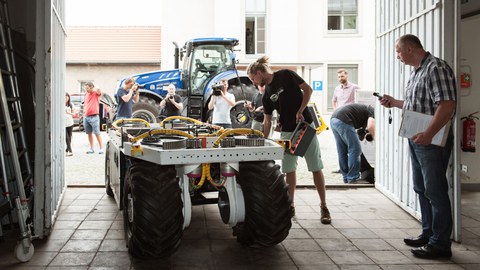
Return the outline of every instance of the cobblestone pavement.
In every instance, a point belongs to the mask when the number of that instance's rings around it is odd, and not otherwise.
[[[87,135],[83,132],[78,131],[74,129],[72,141],[73,156],[69,157],[65,157],[65,174],[67,185],[103,185],[105,171],[104,167],[105,163],[105,154],[98,154],[98,145],[96,139],[94,139],[94,154],[85,154],[89,147],[88,142]],[[324,166],[324,173],[327,185],[343,185],[342,175],[331,172],[338,169],[338,164],[335,141],[331,130],[326,130],[317,136],[320,144]],[[313,181],[312,174],[308,172],[306,164],[303,158],[299,158],[297,173],[297,185],[302,186],[313,186]],[[102,131],[103,145],[104,151],[108,137],[106,133]],[[282,164],[278,160],[277,163]]]

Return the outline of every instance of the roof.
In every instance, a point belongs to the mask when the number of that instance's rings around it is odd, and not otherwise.
[[[66,60],[67,64],[78,63],[159,63],[161,58],[161,26],[140,26],[136,27],[116,26],[76,26],[67,28],[66,47]]]

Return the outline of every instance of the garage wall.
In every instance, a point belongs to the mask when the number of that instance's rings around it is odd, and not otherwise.
[[[457,45],[456,29],[458,18],[456,13],[459,6],[458,1],[446,0],[433,0],[401,1],[377,0],[376,45],[376,89],[399,99],[404,99],[404,91],[412,68],[405,65],[396,59],[395,42],[401,35],[409,33],[417,35],[422,42],[425,49],[434,55],[446,60],[456,71],[457,63],[456,53]],[[383,140],[377,140],[376,149],[376,187],[403,208],[417,218],[421,216],[417,197],[413,190],[407,139],[397,136],[401,118],[401,110],[391,109],[393,120],[392,124],[388,123],[389,109],[376,107],[376,134],[382,134]],[[451,168],[448,173],[450,183],[454,214],[454,237],[457,241],[460,235],[459,204],[460,206],[458,171],[459,164],[458,151],[458,139],[456,142]],[[454,135],[458,138],[457,128],[454,123]]]
[[[459,109],[459,114],[461,118],[475,112],[480,111],[480,55],[477,50],[480,46],[480,36],[477,34],[480,23],[480,15],[476,15],[462,20],[461,25],[461,54],[460,71],[470,74],[471,82],[471,87],[460,88],[460,97],[462,106]],[[476,136],[477,147],[475,152],[461,152],[461,164],[467,166],[467,171],[461,171],[462,184],[462,188],[466,188],[480,190],[480,166],[478,166],[480,159],[480,121],[476,120],[477,129]],[[480,112],[475,116],[480,117]],[[480,3],[477,3],[479,6],[480,9]]]

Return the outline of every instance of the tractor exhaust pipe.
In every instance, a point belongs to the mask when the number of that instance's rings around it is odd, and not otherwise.
[[[178,44],[174,41],[172,42],[175,47],[174,54],[174,69],[178,69],[179,67],[179,57],[180,57]]]

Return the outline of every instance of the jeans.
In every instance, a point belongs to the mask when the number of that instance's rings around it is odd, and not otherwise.
[[[447,170],[453,144],[453,136],[451,132],[444,147],[433,145],[417,145],[409,138],[409,144],[412,166],[414,191],[418,194],[422,219],[422,235],[429,238],[429,243],[435,247],[444,250],[450,249],[451,245],[450,237],[452,230],[452,217],[451,206],[448,192],[449,186],[446,175]]]
[[[340,120],[336,118],[331,118],[330,123],[335,138],[337,149],[337,151],[340,169],[345,183],[350,182],[356,180],[360,178],[360,157],[362,153],[361,145],[355,128],[351,125],[347,124]]]
[[[95,135],[99,135],[100,133],[100,119],[98,115],[94,115],[92,116],[88,116],[84,117],[83,122],[84,120],[84,127],[86,134],[89,134],[93,132]]]

